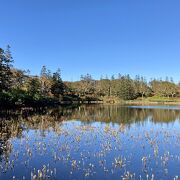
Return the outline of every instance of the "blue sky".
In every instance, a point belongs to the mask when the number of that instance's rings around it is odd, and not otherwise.
[[[10,43],[16,67],[30,70],[32,74],[39,74],[41,68],[44,64],[53,71],[60,67],[62,71],[62,76],[64,80],[78,80],[81,74],[90,73],[94,78],[98,78],[102,75],[109,75],[121,73],[133,76],[140,74],[148,78],[172,76],[176,81],[180,81],[180,0],[169,0],[0,0],[1,7],[0,14],[1,19],[0,24],[0,47],[4,47]]]

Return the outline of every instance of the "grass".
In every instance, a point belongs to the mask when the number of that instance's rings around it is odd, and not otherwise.
[[[173,97],[175,98],[169,97],[168,99],[168,97],[152,96],[153,97],[142,98],[144,99],[140,98],[134,100],[128,101],[126,101],[126,104],[168,104],[166,105],[170,104],[175,105],[175,104],[180,105],[180,98],[178,97]]]
[[[150,97],[146,98],[147,101],[156,102],[177,102],[178,100],[178,98],[174,98],[170,97],[172,98],[165,97],[153,96],[154,97]]]

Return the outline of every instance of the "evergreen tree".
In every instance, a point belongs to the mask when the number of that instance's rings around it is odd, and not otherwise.
[[[51,91],[52,79],[51,75],[50,70],[47,70],[46,66],[43,66],[41,70],[40,77],[41,88],[41,92],[43,96],[47,96],[49,95]]]
[[[118,93],[119,97],[125,100],[131,100],[135,98],[135,91],[133,83],[133,81],[131,80],[129,75],[122,77],[120,82],[119,87]]]
[[[10,50],[10,46],[7,46],[7,50],[5,52],[4,50],[0,48],[0,89],[1,93],[3,91],[8,91],[11,87],[12,78],[12,74],[11,69],[13,60],[11,54]]]
[[[43,77],[45,76],[46,78],[47,74],[47,69],[45,65],[44,65],[41,70],[40,76]]]
[[[63,82],[61,78],[61,76],[60,69],[59,69],[54,73],[53,74],[52,80],[51,93],[57,98],[62,99],[62,94],[63,96],[64,92],[65,87]]]
[[[34,78],[29,79],[28,86],[28,94],[33,97],[37,99],[39,98],[40,94],[40,89],[41,85],[40,87],[40,82],[38,78],[36,77],[32,77]]]

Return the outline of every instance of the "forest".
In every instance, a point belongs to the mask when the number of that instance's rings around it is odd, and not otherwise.
[[[61,77],[61,70],[59,69],[55,72],[51,72],[46,66],[42,66],[39,76],[35,76],[31,75],[29,70],[24,70],[18,69],[13,66],[14,61],[12,55],[9,44],[5,49],[0,48],[0,106],[2,107],[27,106],[43,106],[59,104],[66,103],[71,103],[75,102],[82,103],[98,102],[115,103],[120,101],[135,100],[142,100],[149,98],[159,100],[163,99],[167,100],[177,99],[180,95],[180,84],[175,83],[172,78],[166,77],[164,81],[162,78],[153,78],[148,82],[145,77],[138,75],[134,78],[131,78],[130,75],[121,75],[120,73],[117,75],[112,75],[112,77],[102,76],[99,80],[95,80],[90,74],[81,75],[80,80],[72,82],[68,81],[63,81]]]

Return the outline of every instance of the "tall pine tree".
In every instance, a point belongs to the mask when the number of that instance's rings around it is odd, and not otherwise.
[[[1,47],[0,50],[0,92],[6,91],[10,89],[12,80],[12,74],[11,70],[13,59],[11,55],[10,47],[8,44],[6,51],[4,51]]]
[[[52,81],[51,92],[57,99],[58,97],[60,101],[62,98],[62,94],[63,96],[65,87],[63,82],[61,78],[61,76],[60,69],[59,69],[54,73],[53,74]]]

